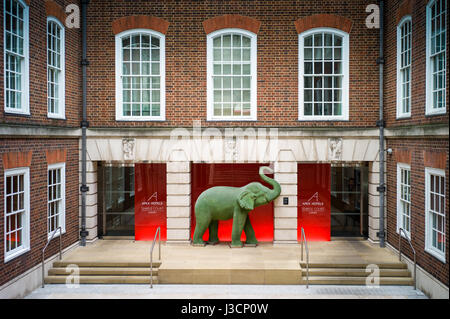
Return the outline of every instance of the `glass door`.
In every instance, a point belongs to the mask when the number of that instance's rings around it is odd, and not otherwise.
[[[354,236],[361,237],[367,237],[368,231],[368,167],[365,165],[350,165],[346,166],[333,166],[331,169],[331,236],[341,236],[350,237]]]
[[[99,221],[99,236],[134,236],[134,226],[135,222],[134,217],[135,204],[134,177],[134,166],[129,166],[117,164],[115,165],[104,165],[98,167],[99,177],[99,194],[102,198],[100,202],[102,207],[98,207],[101,209],[101,217]]]

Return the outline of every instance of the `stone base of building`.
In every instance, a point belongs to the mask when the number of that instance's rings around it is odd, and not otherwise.
[[[422,268],[420,266],[416,266],[417,273],[416,280],[417,289],[421,291],[430,298],[435,299],[449,299],[449,288],[443,284]],[[414,275],[414,262],[407,257],[402,254],[402,261],[406,263],[411,274]],[[398,254],[398,250],[393,247],[387,243],[386,247],[391,250]]]
[[[10,299],[23,298],[34,290],[42,285],[42,264],[40,263],[25,272],[0,287],[0,299]],[[59,253],[58,253],[44,260],[44,269],[45,275],[53,264],[53,262],[57,261],[59,257]],[[66,248],[62,252],[63,257],[74,249],[80,245],[78,241]]]

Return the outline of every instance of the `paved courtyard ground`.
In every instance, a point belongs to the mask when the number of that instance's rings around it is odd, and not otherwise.
[[[364,286],[342,286],[318,285],[307,288],[302,285],[160,285],[154,285],[152,289],[147,285],[81,285],[77,288],[71,288],[61,284],[50,284],[42,288],[38,288],[24,299],[428,299],[422,292],[410,286],[381,286],[377,288],[371,288]]]

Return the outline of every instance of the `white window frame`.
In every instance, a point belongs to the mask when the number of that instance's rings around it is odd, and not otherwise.
[[[5,170],[4,175],[4,261],[5,263],[29,251],[30,249],[30,174],[29,167],[23,167],[10,169]],[[16,175],[24,175],[24,211],[22,217],[22,245],[8,252],[6,247],[7,243],[6,239],[7,225],[7,218],[6,211],[7,205],[6,201],[7,177]]]
[[[47,174],[47,227],[48,239],[50,239],[52,235],[53,231],[52,232],[48,232],[49,227],[48,226],[49,221],[48,200],[48,187],[49,183],[48,176],[48,171],[56,169],[61,169],[61,202],[59,218],[59,225],[55,226],[57,227],[61,226],[61,233],[59,230],[55,232],[54,238],[66,232],[65,226],[66,212],[65,210],[66,206],[66,199],[65,186],[66,182],[65,175],[65,163],[56,163],[54,164],[48,165]]]
[[[115,64],[116,86],[116,92],[115,96],[116,100],[116,121],[165,121],[166,88],[165,81],[166,78],[165,73],[165,35],[159,32],[149,29],[138,28],[124,31],[115,36]],[[122,88],[122,38],[133,34],[135,33],[143,33],[147,35],[159,38],[160,42],[160,116],[123,116]]]
[[[333,28],[322,27],[320,28],[313,28],[299,34],[298,39],[299,50],[298,53],[298,79],[299,83],[298,90],[299,101],[298,110],[298,121],[349,121],[349,44],[350,46],[349,38],[349,34],[341,30]],[[305,116],[304,111],[304,41],[307,36],[321,32],[325,32],[337,34],[343,38],[342,49],[343,76],[342,83],[342,115],[338,116]]]
[[[435,115],[444,114],[447,112],[446,97],[447,87],[446,89],[447,73],[446,67],[447,61],[444,61],[445,70],[444,73],[444,96],[443,101],[445,106],[441,108],[433,108],[433,75],[431,57],[431,17],[431,8],[435,2],[441,0],[433,0],[428,3],[426,10],[426,84],[425,82],[426,90],[426,98],[425,115]],[[444,59],[447,59],[447,55],[446,40],[444,43],[445,48],[444,51]],[[447,23],[445,20],[443,24],[446,28],[446,37],[448,37]],[[448,10],[446,6],[446,12],[442,17],[446,18]],[[445,3],[446,0],[442,1]]]
[[[4,109],[5,113],[9,113],[21,115],[30,115],[29,100],[29,6],[22,0],[13,0],[23,7],[23,16],[24,20],[23,33],[24,40],[23,47],[23,54],[24,58],[21,66],[22,70],[21,85],[22,90],[21,101],[21,109],[7,107],[6,67],[6,2],[11,0],[3,0],[3,35],[4,39],[3,42],[4,48],[3,52],[4,60],[4,96]]]
[[[411,94],[412,90],[411,89],[412,83],[411,79],[412,73],[412,19],[409,14],[401,19],[397,27],[397,90],[397,119],[403,118],[407,118],[411,117],[412,98]],[[404,101],[403,89],[402,74],[401,55],[403,54],[402,47],[402,40],[401,29],[406,23],[410,23],[411,29],[409,35],[411,41],[409,45],[410,62],[408,67],[410,72],[409,91],[409,112],[403,112],[403,99]]]
[[[65,119],[65,29],[63,24],[59,20],[52,16],[47,16],[47,34],[46,38],[47,48],[47,93],[47,116],[50,118],[61,119]],[[48,60],[48,25],[51,21],[55,23],[60,27],[60,40],[61,48],[60,46],[61,67],[59,80],[58,87],[58,95],[59,99],[58,104],[58,108],[59,112],[55,113],[50,113],[48,107],[48,67],[49,69]]]
[[[257,121],[257,35],[254,33],[246,30],[235,28],[225,28],[212,32],[207,35],[207,121]],[[227,34],[239,34],[250,38],[250,73],[251,77],[250,86],[250,116],[214,116],[213,87],[214,89],[213,80],[213,39],[218,36]]]
[[[401,170],[405,170],[409,171],[411,181],[411,165],[404,163],[397,163],[397,223],[396,230],[398,234],[400,227],[405,231],[401,233],[401,236],[405,237],[405,232],[407,237],[407,238],[411,238],[411,209],[411,199],[410,197],[409,203],[410,207],[409,221],[408,230],[403,223],[403,206],[401,194],[401,190],[402,191],[401,187],[403,183],[401,176]],[[411,198],[411,188],[411,184],[409,186],[410,192],[410,196]]]
[[[441,251],[432,246],[432,232],[430,220],[430,215],[429,211],[430,203],[429,197],[430,189],[430,176],[432,175],[442,177],[444,178],[444,222],[444,232],[445,240],[446,242],[448,234],[445,233],[446,228],[445,226],[446,220],[445,213],[446,200],[445,196],[446,192],[446,182],[445,170],[440,169],[425,167],[425,251],[435,257],[439,260],[445,263],[446,261],[446,246],[444,241],[443,247],[445,251]]]

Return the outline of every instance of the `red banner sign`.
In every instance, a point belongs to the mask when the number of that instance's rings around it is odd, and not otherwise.
[[[303,227],[308,241],[330,241],[331,227],[330,183],[331,183],[330,176],[331,164],[298,164],[298,226],[297,237],[299,241],[301,237],[301,228]]]
[[[158,227],[161,227],[161,240],[166,240],[167,236],[166,191],[166,164],[153,163],[155,164],[135,164],[135,240],[153,240]]]

